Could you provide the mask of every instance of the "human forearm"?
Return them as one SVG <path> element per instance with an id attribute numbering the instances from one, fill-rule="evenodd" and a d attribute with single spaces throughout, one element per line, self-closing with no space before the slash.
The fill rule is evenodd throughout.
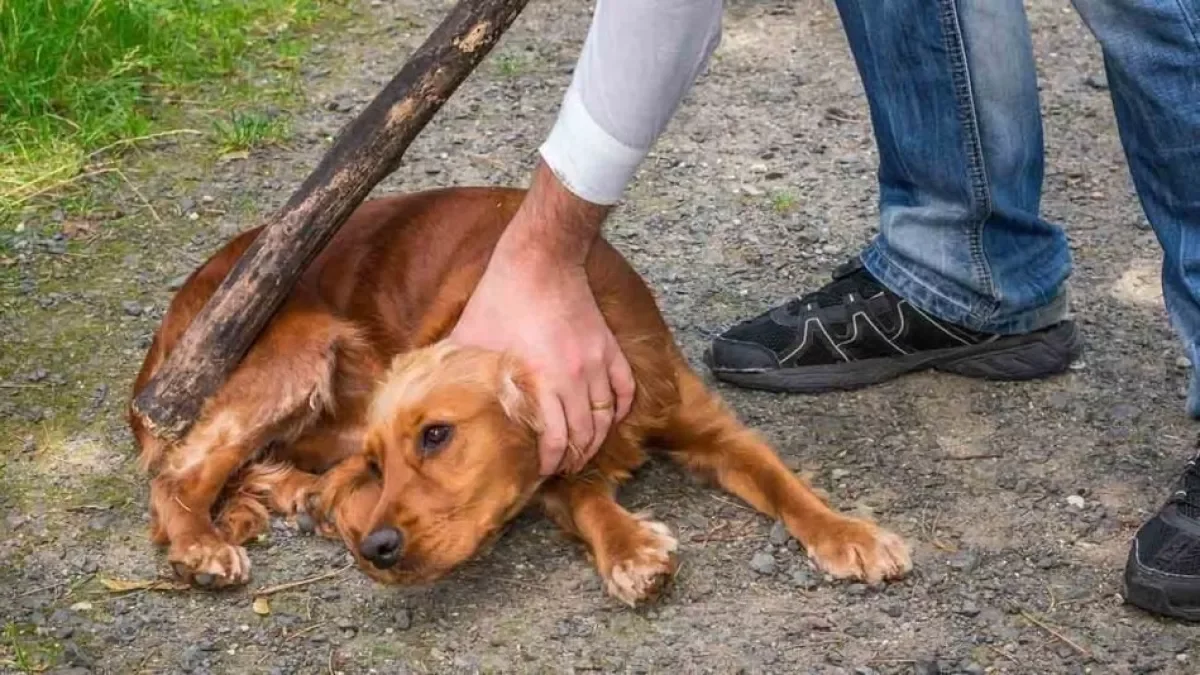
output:
<path id="1" fill-rule="evenodd" d="M 553 129 L 540 149 L 542 157 L 564 186 L 576 195 L 595 204 L 612 204 L 618 201 L 638 167 L 671 118 L 720 41 L 722 0 L 598 0 L 589 32 Z"/>
<path id="2" fill-rule="evenodd" d="M 582 265 L 592 244 L 597 237 L 611 207 L 605 205 L 592 203 L 578 196 L 564 186 L 544 162 L 539 161 L 526 196 L 520 208 L 513 218 L 498 250 L 498 254 L 519 259 L 524 262 L 546 265 Z"/>

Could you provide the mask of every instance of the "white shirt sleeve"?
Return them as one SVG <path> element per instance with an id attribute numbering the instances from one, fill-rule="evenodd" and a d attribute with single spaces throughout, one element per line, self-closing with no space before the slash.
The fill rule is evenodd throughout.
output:
<path id="1" fill-rule="evenodd" d="M 619 200 L 639 165 L 662 132 L 720 41 L 723 0 L 597 0 L 590 29 L 554 126 L 539 150 L 547 165 L 571 192 L 590 202 L 608 205 Z"/>

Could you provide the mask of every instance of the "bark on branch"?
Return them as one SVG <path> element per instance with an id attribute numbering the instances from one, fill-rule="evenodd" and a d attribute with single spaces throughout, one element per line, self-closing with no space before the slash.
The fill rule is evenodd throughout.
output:
<path id="1" fill-rule="evenodd" d="M 342 132 L 317 166 L 282 209 L 269 217 L 262 231 L 190 326 L 155 376 L 131 403 L 154 434 L 169 441 L 179 440 L 195 420 L 205 400 L 221 386 L 288 295 L 306 267 L 377 184 L 397 168 L 405 150 L 453 92 L 487 54 L 524 8 L 528 0 L 461 0 L 407 62 L 399 73 Z"/>

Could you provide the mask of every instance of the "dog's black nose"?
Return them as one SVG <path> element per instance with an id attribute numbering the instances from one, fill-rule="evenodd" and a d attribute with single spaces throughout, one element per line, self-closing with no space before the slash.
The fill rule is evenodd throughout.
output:
<path id="1" fill-rule="evenodd" d="M 382 527 L 371 532 L 360 544 L 360 554 L 379 569 L 386 569 L 395 565 L 399 559 L 403 543 L 403 536 L 397 529 L 390 527 Z"/>

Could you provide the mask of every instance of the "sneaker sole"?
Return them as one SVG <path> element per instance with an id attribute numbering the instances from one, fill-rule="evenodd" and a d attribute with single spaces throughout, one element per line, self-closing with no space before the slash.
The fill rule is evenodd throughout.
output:
<path id="1" fill-rule="evenodd" d="M 1137 560 L 1136 549 L 1131 547 L 1124 575 L 1124 595 L 1126 602 L 1148 612 L 1160 615 L 1192 622 L 1200 621 L 1200 606 L 1192 605 L 1179 605 L 1172 601 L 1171 588 L 1180 586 L 1181 578 L 1154 571 L 1144 566 Z"/>
<path id="2" fill-rule="evenodd" d="M 710 352 L 706 351 L 705 359 L 717 379 L 746 388 L 787 393 L 818 393 L 830 391 L 856 389 L 884 382 L 906 374 L 932 369 L 978 379 L 1009 381 L 1037 379 L 1064 372 L 1082 351 L 1082 341 L 1074 321 L 1065 321 L 1050 329 L 1031 334 L 1006 337 L 984 344 L 915 353 L 897 357 L 882 358 L 827 365 L 750 371 L 712 368 Z"/>

